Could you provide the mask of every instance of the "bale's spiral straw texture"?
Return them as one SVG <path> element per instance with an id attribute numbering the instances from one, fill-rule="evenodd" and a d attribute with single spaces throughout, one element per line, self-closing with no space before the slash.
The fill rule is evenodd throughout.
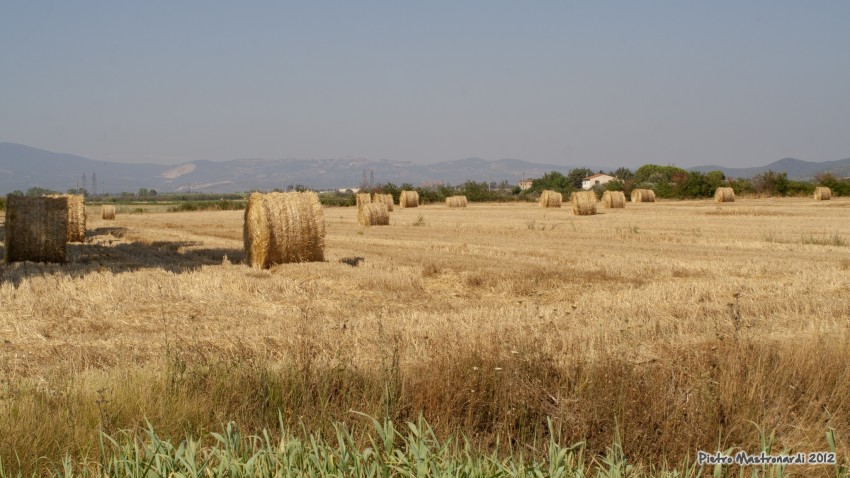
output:
<path id="1" fill-rule="evenodd" d="M 571 193 L 570 199 L 574 216 L 575 215 L 592 215 L 596 214 L 596 197 L 594 191 L 580 191 Z"/>
<path id="2" fill-rule="evenodd" d="M 540 205 L 545 208 L 554 207 L 560 208 L 563 202 L 563 198 L 561 193 L 549 190 L 544 190 L 540 198 Z"/>
<path id="3" fill-rule="evenodd" d="M 716 203 L 731 202 L 735 202 L 735 195 L 734 190 L 730 187 L 718 187 L 715 192 L 714 199 Z"/>
<path id="4" fill-rule="evenodd" d="M 605 191 L 603 194 L 602 200 L 604 207 L 609 208 L 625 208 L 626 199 L 623 191 Z"/>
<path id="5" fill-rule="evenodd" d="M 445 202 L 447 207 L 454 208 L 463 208 L 467 207 L 468 202 L 466 196 L 461 195 L 457 196 L 451 196 L 446 198 Z"/>
<path id="6" fill-rule="evenodd" d="M 392 212 L 394 204 L 393 198 L 391 194 L 385 194 L 375 193 L 373 197 L 373 203 L 383 203 L 386 205 L 388 212 Z"/>
<path id="7" fill-rule="evenodd" d="M 85 242 L 86 228 L 86 216 L 85 199 L 83 195 L 68 195 L 49 195 L 46 197 L 57 198 L 67 198 L 68 202 L 68 242 Z"/>
<path id="8" fill-rule="evenodd" d="M 418 207 L 419 203 L 419 196 L 417 191 L 406 190 L 401 192 L 399 200 L 399 206 L 402 208 L 414 208 Z"/>
<path id="9" fill-rule="evenodd" d="M 114 205 L 103 205 L 102 208 L 102 220 L 115 220 L 116 209 Z"/>
<path id="10" fill-rule="evenodd" d="M 243 238 L 246 251 L 247 263 L 252 267 L 265 269 L 277 264 L 297 262 L 312 262 L 324 260 L 325 223 L 323 210 L 317 194 L 313 192 L 291 192 L 289 193 L 252 193 L 249 197 L 245 213 Z"/>
<path id="11" fill-rule="evenodd" d="M 831 200 L 831 189 L 828 187 L 816 187 L 814 194 L 814 199 L 819 201 L 820 200 Z"/>
<path id="12" fill-rule="evenodd" d="M 32 197 L 9 195 L 7 198 L 5 228 L 5 259 L 7 263 L 22 261 L 65 263 L 66 259 L 66 249 L 69 227 L 69 197 Z"/>
<path id="13" fill-rule="evenodd" d="M 633 203 L 644 202 L 655 202 L 656 198 L 654 190 L 648 189 L 634 189 L 631 193 L 631 200 Z"/>
<path id="14" fill-rule="evenodd" d="M 364 204 L 368 204 L 372 202 L 372 201 L 371 197 L 369 193 L 360 193 L 356 194 L 356 205 L 359 207 Z"/>
<path id="15" fill-rule="evenodd" d="M 358 208 L 358 223 L 363 226 L 372 226 L 389 225 L 389 214 L 386 205 L 383 203 L 372 203 L 368 204 L 365 204 Z"/>

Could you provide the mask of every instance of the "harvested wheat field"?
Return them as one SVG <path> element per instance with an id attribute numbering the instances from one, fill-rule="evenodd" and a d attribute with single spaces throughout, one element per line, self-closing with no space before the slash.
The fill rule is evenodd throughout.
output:
<path id="1" fill-rule="evenodd" d="M 397 209 L 390 226 L 361 229 L 351 208 L 325 208 L 325 262 L 281 264 L 262 271 L 244 265 L 242 211 L 123 214 L 108 221 L 89 216 L 89 243 L 67 245 L 67 265 L 18 263 L 3 266 L 0 309 L 0 459 L 32 471 L 69 453 L 76 457 L 97 455 L 99 430 L 110 433 L 151 423 L 161 436 L 179 439 L 235 420 L 246 434 L 284 426 L 333 436 L 332 422 L 346 422 L 359 438 L 366 421 L 354 411 L 402 422 L 424 416 L 441 438 L 462 433 L 477 445 L 507 453 L 506 443 L 530 456 L 546 451 L 535 446 L 549 434 L 548 419 L 564 443 L 585 442 L 588 456 L 603 455 L 619 433 L 629 463 L 645 466 L 693 461 L 696 451 L 735 447 L 756 452 L 763 433 L 775 432 L 774 450 L 825 451 L 824 432 L 835 428 L 840 456 L 847 457 L 850 441 L 850 199 L 817 202 L 807 199 L 743 199 L 718 207 L 712 200 L 657 203 L 651 208 L 602 209 L 595 216 L 575 217 L 570 210 L 529 204 L 479 204 L 462 218 L 441 204 Z M 810 467 L 794 473 L 823 473 L 825 468 Z"/>

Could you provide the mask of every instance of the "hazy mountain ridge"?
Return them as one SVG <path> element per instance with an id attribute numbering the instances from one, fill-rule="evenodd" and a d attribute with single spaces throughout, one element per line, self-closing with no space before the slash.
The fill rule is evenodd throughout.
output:
<path id="1" fill-rule="evenodd" d="M 787 172 L 789 179 L 802 180 L 809 180 L 814 178 L 817 174 L 825 172 L 831 173 L 838 177 L 850 177 L 850 158 L 834 161 L 828 161 L 819 163 L 800 160 L 795 158 L 785 158 L 764 166 L 747 168 L 731 168 L 715 165 L 697 166 L 688 170 L 704 172 L 716 170 L 722 171 L 727 177 L 742 178 L 748 178 L 772 170 L 778 172 Z"/>

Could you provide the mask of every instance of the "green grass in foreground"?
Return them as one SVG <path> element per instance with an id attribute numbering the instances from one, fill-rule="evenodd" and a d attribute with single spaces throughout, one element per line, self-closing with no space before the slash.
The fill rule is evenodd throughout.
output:
<path id="1" fill-rule="evenodd" d="M 367 447 L 360 449 L 349 431 L 342 425 L 336 426 L 336 443 L 329 443 L 311 434 L 304 440 L 288 434 L 273 439 L 266 431 L 260 436 L 244 437 L 233 423 L 226 425 L 221 433 L 211 433 L 207 443 L 189 436 L 177 444 L 160 439 L 151 426 L 140 435 L 125 432 L 114 437 L 102 435 L 99 458 L 77 462 L 67 458 L 60 463 L 45 463 L 38 475 L 97 477 L 197 477 L 201 476 L 256 477 L 286 476 L 337 477 L 445 477 L 628 477 L 661 476 L 665 477 L 744 476 L 782 477 L 792 475 L 785 466 L 722 467 L 718 466 L 700 466 L 690 459 L 676 467 L 637 468 L 629 464 L 618 443 L 609 448 L 606 456 L 586 458 L 582 442 L 566 448 L 551 438 L 540 451 L 532 448 L 532 454 L 545 457 L 536 461 L 527 460 L 521 450 L 514 450 L 505 457 L 476 450 L 467 442 L 439 441 L 430 426 L 421 418 L 418 423 L 407 423 L 406 431 L 398 430 L 389 419 L 383 422 L 370 418 L 374 429 Z M 847 461 L 830 469 L 821 465 L 819 472 L 829 476 L 848 476 Z M 7 464 L 0 463 L 0 477 L 23 476 Z M 763 436 L 761 450 L 771 453 L 772 437 Z M 829 432 L 826 440 L 834 451 L 834 436 Z"/>

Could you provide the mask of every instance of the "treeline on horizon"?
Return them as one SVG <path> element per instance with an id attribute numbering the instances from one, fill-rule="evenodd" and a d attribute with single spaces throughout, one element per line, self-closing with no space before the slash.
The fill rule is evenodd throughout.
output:
<path id="1" fill-rule="evenodd" d="M 790 180 L 785 172 L 768 171 L 749 178 L 727 178 L 722 171 L 701 172 L 685 170 L 679 167 L 647 164 L 634 171 L 623 167 L 605 173 L 616 178 L 606 184 L 596 185 L 592 188 L 599 198 L 605 190 L 624 191 L 627 197 L 636 188 L 655 190 L 656 197 L 668 199 L 697 199 L 712 198 L 717 187 L 732 187 L 737 195 L 766 197 L 799 196 L 812 195 L 816 186 L 829 186 L 834 196 L 850 196 L 850 179 L 838 178 L 829 173 L 821 173 L 811 181 Z M 554 170 L 532 181 L 531 188 L 524 190 L 505 181 L 497 184 L 469 180 L 459 185 L 414 186 L 408 182 L 397 186 L 392 183 L 362 184 L 358 191 L 391 194 L 397 203 L 401 190 L 417 190 L 423 203 L 440 203 L 450 196 L 463 195 L 472 202 L 536 201 L 543 190 L 554 190 L 565 195 L 581 189 L 583 179 L 596 173 L 589 168 L 574 168 L 566 174 Z M 189 211 L 201 209 L 242 209 L 248 193 L 159 193 L 154 189 L 141 188 L 136 192 L 98 194 L 97 199 L 110 203 L 123 203 L 139 201 L 180 203 L 172 211 Z M 332 206 L 349 206 L 355 204 L 354 191 L 320 193 L 321 203 Z M 13 191 L 13 195 L 41 196 L 61 192 L 33 186 L 26 191 Z M 302 185 L 292 185 L 274 191 L 303 191 L 311 189 Z M 68 189 L 65 194 L 81 194 L 93 198 L 83 189 Z M 0 202 L 0 208 L 6 204 L 4 197 Z"/>

